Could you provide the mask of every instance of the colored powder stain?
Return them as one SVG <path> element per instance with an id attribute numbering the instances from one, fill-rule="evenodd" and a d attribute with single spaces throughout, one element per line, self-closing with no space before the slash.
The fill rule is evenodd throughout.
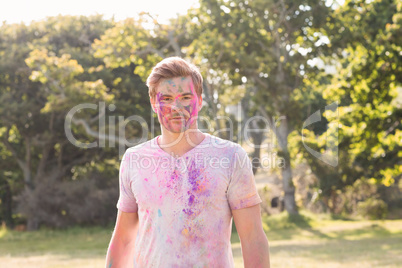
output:
<path id="1" fill-rule="evenodd" d="M 192 205 L 194 201 L 194 197 L 195 199 L 194 195 L 191 194 L 189 198 L 189 205 Z"/>
<path id="2" fill-rule="evenodd" d="M 175 87 L 176 86 L 174 82 L 175 81 L 173 81 L 169 79 L 168 81 L 167 79 L 167 83 L 172 86 Z M 168 87 L 168 89 L 169 89 L 169 88 Z"/>
<path id="3" fill-rule="evenodd" d="M 189 232 L 187 229 L 183 229 L 182 232 L 183 235 L 188 236 Z"/>
<path id="4" fill-rule="evenodd" d="M 187 105 L 183 107 L 185 108 L 184 109 L 190 114 L 192 114 L 192 106 L 191 105 Z"/>
<path id="5" fill-rule="evenodd" d="M 162 214 L 160 209 L 158 209 L 158 216 L 161 217 L 162 217 Z"/>
<path id="6" fill-rule="evenodd" d="M 188 215 L 192 215 L 193 213 L 194 212 L 190 209 L 183 209 L 183 212 L 187 214 Z"/>
<path id="7" fill-rule="evenodd" d="M 200 169 L 197 169 L 195 164 L 194 160 L 193 160 L 190 165 L 188 170 L 189 178 L 189 183 L 190 183 L 192 187 L 192 191 L 196 192 L 198 188 L 198 184 L 197 179 L 198 179 L 202 176 L 201 175 Z"/>
<path id="8" fill-rule="evenodd" d="M 168 235 L 167 234 L 167 238 L 166 242 L 172 244 L 172 241 Z"/>
<path id="9" fill-rule="evenodd" d="M 195 108 L 191 105 L 186 105 L 188 106 L 184 106 L 184 109 L 187 111 L 190 116 L 186 122 L 187 126 L 189 127 L 191 125 L 195 118 L 193 112 Z"/>
<path id="10" fill-rule="evenodd" d="M 113 259 L 111 259 L 109 263 L 108 268 L 111 268 L 113 263 Z"/>
<path id="11" fill-rule="evenodd" d="M 160 113 L 159 114 L 163 120 L 166 120 L 166 116 L 171 113 L 171 108 L 169 106 L 165 106 L 161 99 L 162 98 L 162 94 L 159 92 L 157 95 L 157 101 Z"/>
<path id="12" fill-rule="evenodd" d="M 146 178 L 143 179 L 146 181 L 148 181 L 148 179 Z"/>
<path id="13" fill-rule="evenodd" d="M 199 185 L 197 191 L 197 193 L 200 193 L 205 191 L 206 187 L 205 185 Z"/>

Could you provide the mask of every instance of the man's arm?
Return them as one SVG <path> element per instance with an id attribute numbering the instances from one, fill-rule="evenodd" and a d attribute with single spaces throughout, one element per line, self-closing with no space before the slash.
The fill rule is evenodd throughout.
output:
<path id="1" fill-rule="evenodd" d="M 106 259 L 106 268 L 119 268 L 132 267 L 133 263 L 133 255 L 132 255 L 139 224 L 138 213 L 129 213 L 123 212 L 119 210 L 118 212 L 115 229 L 112 236 L 109 246 Z"/>
<path id="2" fill-rule="evenodd" d="M 263 230 L 260 211 L 260 204 L 254 206 L 246 208 L 236 210 L 232 210 L 232 212 L 237 231 L 240 238 L 243 257 L 244 263 L 245 268 L 270 268 L 269 250 L 268 241 L 266 236 Z"/>

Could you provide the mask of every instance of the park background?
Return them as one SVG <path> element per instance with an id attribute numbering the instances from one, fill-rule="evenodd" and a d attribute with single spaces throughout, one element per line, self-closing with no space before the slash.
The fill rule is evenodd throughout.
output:
<path id="1" fill-rule="evenodd" d="M 68 14 L 50 16 L 26 22 L 3 22 L 0 28 L 0 198 L 0 267 L 101 267 L 115 221 L 118 192 L 118 171 L 122 150 L 142 137 L 151 138 L 160 133 L 156 118 L 151 109 L 145 81 L 153 66 L 164 57 L 180 56 L 199 66 L 204 78 L 204 105 L 200 124 L 204 131 L 240 143 L 247 151 L 253 161 L 257 185 L 263 201 L 262 208 L 264 228 L 270 241 L 272 267 L 399 267 L 402 262 L 402 124 L 402 2 L 398 0 L 347 1 L 291 0 L 250 0 L 246 1 L 201 0 L 183 9 L 180 3 L 150 1 L 156 10 L 181 8 L 180 13 L 168 17 L 158 16 L 155 10 L 126 10 L 127 18 L 104 16 L 96 14 L 75 15 L 73 7 L 66 8 Z M 71 130 L 77 143 L 67 140 L 65 123 L 69 111 L 81 104 L 94 104 L 97 109 L 80 109 L 71 120 Z M 238 268 L 242 263 L 239 240 L 234 227 L 232 239 L 233 250 Z M 245 132 L 247 123 L 260 131 Z M 93 148 L 82 148 L 84 143 L 97 143 Z M 144 125 L 155 126 L 154 131 L 144 131 Z M 306 123 L 313 114 L 321 120 Z M 127 120 L 131 116 L 141 117 L 144 121 Z"/>

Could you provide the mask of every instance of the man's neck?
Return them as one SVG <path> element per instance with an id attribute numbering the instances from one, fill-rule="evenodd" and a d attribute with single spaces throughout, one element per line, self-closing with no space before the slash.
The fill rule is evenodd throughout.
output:
<path id="1" fill-rule="evenodd" d="M 178 133 L 171 132 L 165 129 L 162 129 L 162 134 L 158 140 L 158 144 L 165 152 L 170 153 L 176 156 L 181 156 L 192 149 L 203 141 L 205 137 L 205 134 L 201 132 L 198 128 L 190 128 L 184 132 Z"/>

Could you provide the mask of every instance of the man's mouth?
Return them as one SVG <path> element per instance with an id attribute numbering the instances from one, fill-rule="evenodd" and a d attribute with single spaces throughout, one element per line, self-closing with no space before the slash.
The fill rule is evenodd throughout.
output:
<path id="1" fill-rule="evenodd" d="M 183 116 L 173 116 L 175 117 L 171 117 L 170 120 L 183 120 L 187 119 Z"/>

